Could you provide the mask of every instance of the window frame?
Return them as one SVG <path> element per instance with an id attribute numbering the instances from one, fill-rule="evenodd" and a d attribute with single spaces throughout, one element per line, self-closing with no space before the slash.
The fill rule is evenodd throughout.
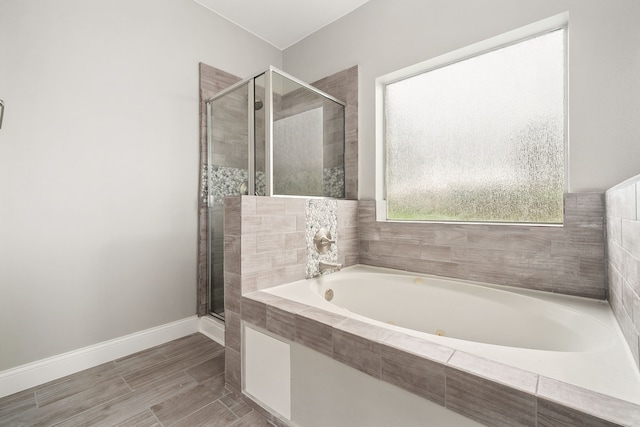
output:
<path id="1" fill-rule="evenodd" d="M 414 220 L 404 220 L 388 219 L 386 202 L 387 198 L 386 177 L 387 173 L 385 130 L 385 89 L 387 85 L 429 72 L 434 70 L 513 45 L 559 30 L 563 30 L 564 54 L 564 115 L 563 119 L 564 167 L 564 193 L 569 192 L 569 113 L 568 109 L 569 99 L 568 75 L 569 71 L 569 57 L 568 46 L 569 26 L 568 11 L 465 47 L 389 73 L 375 79 L 375 139 L 376 143 L 375 180 L 376 221 L 411 223 L 473 224 L 494 225 L 516 225 L 562 227 L 564 223 L 564 211 L 561 223 L 554 223 L 479 221 Z"/>

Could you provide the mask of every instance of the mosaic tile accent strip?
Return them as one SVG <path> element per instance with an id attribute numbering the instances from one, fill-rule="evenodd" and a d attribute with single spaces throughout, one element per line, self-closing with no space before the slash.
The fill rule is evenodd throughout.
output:
<path id="1" fill-rule="evenodd" d="M 345 186 L 344 167 L 338 166 L 339 167 L 324 168 L 323 173 L 323 196 L 328 197 L 341 198 L 345 198 Z"/>
<path id="2" fill-rule="evenodd" d="M 306 278 L 310 278 L 319 275 L 319 261 L 322 260 L 335 263 L 338 259 L 337 246 L 338 239 L 337 226 L 337 201 L 325 199 L 308 199 L 306 206 L 306 223 L 305 236 L 307 251 Z M 316 249 L 314 243 L 314 238 L 316 234 L 321 228 L 325 228 L 331 233 L 332 239 L 337 242 L 331 246 L 330 250 L 325 254 L 319 254 Z"/>
<path id="3" fill-rule="evenodd" d="M 248 178 L 247 170 L 238 168 L 212 165 L 208 168 L 206 164 L 202 166 L 201 178 L 202 176 L 201 189 L 201 194 L 202 202 L 206 205 L 208 196 L 212 195 L 214 204 L 223 204 L 225 196 L 232 196 L 246 194 L 246 190 L 243 194 L 243 183 L 246 185 Z M 256 193 L 261 194 L 265 194 L 265 176 L 264 172 L 256 172 Z"/>

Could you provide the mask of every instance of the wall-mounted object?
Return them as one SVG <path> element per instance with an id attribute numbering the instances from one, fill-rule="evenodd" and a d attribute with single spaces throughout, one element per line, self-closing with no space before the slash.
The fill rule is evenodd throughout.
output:
<path id="1" fill-rule="evenodd" d="M 335 242 L 332 238 L 331 233 L 325 228 L 320 228 L 314 237 L 314 244 L 316 249 L 319 254 L 323 254 L 327 253 Z"/>
<path id="2" fill-rule="evenodd" d="M 4 112 L 4 101 L 0 99 L 0 129 L 2 128 L 2 124 Z"/>

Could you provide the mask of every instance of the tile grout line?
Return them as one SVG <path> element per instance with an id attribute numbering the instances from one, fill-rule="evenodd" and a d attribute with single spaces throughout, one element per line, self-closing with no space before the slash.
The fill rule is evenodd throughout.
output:
<path id="1" fill-rule="evenodd" d="M 124 393 L 126 394 L 116 396 L 104 402 L 101 402 L 89 408 L 87 408 L 68 417 L 64 419 L 58 421 L 54 424 L 46 425 L 49 427 L 53 427 L 57 425 L 59 425 L 72 419 L 91 410 L 95 408 L 109 403 L 129 393 Z"/>
<path id="2" fill-rule="evenodd" d="M 226 407 L 220 400 L 220 398 L 217 399 L 195 410 L 181 418 L 177 420 L 168 426 L 167 427 L 174 425 L 205 408 L 212 405 L 216 402 L 220 402 L 222 405 Z M 232 422 L 236 422 L 239 418 L 234 412 L 229 409 L 229 410 L 237 419 Z M 161 423 L 161 425 L 163 425 L 164 426 L 165 425 Z"/>
<path id="3" fill-rule="evenodd" d="M 154 418 L 155 418 L 160 425 L 162 427 L 164 427 L 164 424 L 160 421 L 156 415 L 151 409 L 151 408 L 146 409 L 150 412 L 153 417 Z"/>
<path id="4" fill-rule="evenodd" d="M 234 420 L 234 423 L 248 415 L 254 411 L 254 409 L 249 406 L 251 410 L 246 414 L 242 417 L 238 416 L 233 410 L 220 399 L 223 399 L 221 398 L 233 393 L 228 393 L 224 395 L 220 398 L 216 401 L 218 401 L 232 413 L 236 416 L 237 420 Z M 242 400 L 241 397 L 240 400 Z"/>

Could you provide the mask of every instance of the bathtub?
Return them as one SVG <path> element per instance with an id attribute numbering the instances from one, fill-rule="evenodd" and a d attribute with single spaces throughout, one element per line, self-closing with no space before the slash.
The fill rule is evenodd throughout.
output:
<path id="1" fill-rule="evenodd" d="M 479 356 L 632 403 L 640 404 L 640 376 L 623 336 L 607 303 L 588 299 L 451 279 L 382 268 L 357 265 L 313 279 L 300 281 L 262 290 L 266 293 L 413 336 L 449 348 Z"/>

